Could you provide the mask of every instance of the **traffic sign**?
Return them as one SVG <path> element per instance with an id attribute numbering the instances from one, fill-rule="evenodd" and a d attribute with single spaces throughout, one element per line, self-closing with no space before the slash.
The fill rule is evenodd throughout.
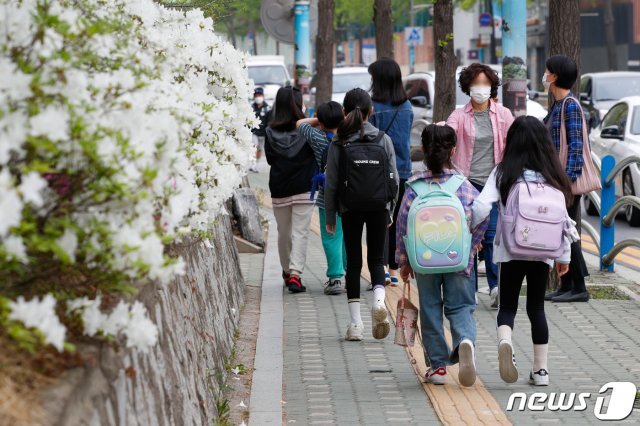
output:
<path id="1" fill-rule="evenodd" d="M 479 22 L 482 27 L 492 26 L 492 22 L 493 20 L 491 15 L 492 14 L 484 12 L 486 13 L 482 13 L 479 17 Z"/>
<path id="2" fill-rule="evenodd" d="M 422 27 L 405 27 L 405 42 L 407 46 L 416 46 L 423 45 L 424 39 L 424 32 Z"/>

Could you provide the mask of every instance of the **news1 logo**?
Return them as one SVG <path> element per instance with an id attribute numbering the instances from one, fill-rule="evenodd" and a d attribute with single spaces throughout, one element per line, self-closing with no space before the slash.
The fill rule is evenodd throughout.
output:
<path id="1" fill-rule="evenodd" d="M 588 401 L 591 397 L 591 393 L 552 393 L 536 392 L 529 396 L 522 392 L 515 392 L 510 397 L 506 409 L 508 411 L 523 411 L 527 409 L 531 411 L 542 411 L 546 410 L 553 411 L 585 411 L 588 407 Z M 629 382 L 609 382 L 600 388 L 593 411 L 596 418 L 603 421 L 617 421 L 626 419 L 633 411 L 637 390 L 636 386 Z M 520 401 L 516 407 L 516 400 Z M 610 395 L 605 395 L 610 390 Z M 607 398 L 609 403 L 605 405 Z"/>

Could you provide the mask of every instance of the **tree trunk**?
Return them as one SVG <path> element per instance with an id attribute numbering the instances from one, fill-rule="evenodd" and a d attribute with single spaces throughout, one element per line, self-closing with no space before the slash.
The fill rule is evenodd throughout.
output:
<path id="1" fill-rule="evenodd" d="M 550 55 L 562 54 L 574 59 L 578 67 L 578 77 L 572 89 L 573 94 L 579 93 L 580 71 L 580 15 L 579 0 L 549 0 L 549 47 Z"/>
<path id="2" fill-rule="evenodd" d="M 612 71 L 617 70 L 618 65 L 617 62 L 617 55 L 615 35 L 614 19 L 612 3 L 612 0 L 604 0 L 604 16 L 605 36 L 607 48 L 609 70 Z"/>
<path id="3" fill-rule="evenodd" d="M 374 5 L 374 14 L 373 18 L 376 31 L 376 55 L 378 59 L 385 57 L 390 58 L 394 58 L 393 45 L 393 28 L 392 15 L 391 0 L 375 0 Z"/>
<path id="4" fill-rule="evenodd" d="M 334 45 L 334 29 L 333 25 L 334 5 L 334 0 L 319 0 L 318 5 L 318 31 L 316 41 L 316 101 L 315 109 L 322 103 L 331 101 L 332 87 L 332 76 Z"/>
<path id="5" fill-rule="evenodd" d="M 436 101 L 434 107 L 433 122 L 445 121 L 455 108 L 456 86 L 455 80 L 457 59 L 455 55 L 453 41 L 453 7 L 452 0 L 436 0 L 434 4 L 433 20 L 435 49 L 435 71 L 436 75 L 435 88 L 435 97 Z"/>

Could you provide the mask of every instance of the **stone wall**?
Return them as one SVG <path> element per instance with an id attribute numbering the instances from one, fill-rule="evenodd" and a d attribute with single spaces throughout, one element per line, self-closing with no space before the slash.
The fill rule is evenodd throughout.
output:
<path id="1" fill-rule="evenodd" d="M 117 351 L 107 344 L 80 349 L 87 362 L 87 366 L 69 371 L 57 384 L 43 392 L 43 406 L 47 424 L 68 426 L 83 425 L 210 425 L 216 416 L 215 400 L 218 393 L 218 376 L 224 369 L 224 363 L 232 350 L 233 338 L 244 296 L 244 285 L 228 216 L 219 218 L 210 247 L 194 239 L 186 241 L 172 248 L 183 256 L 187 264 L 187 274 L 166 286 L 146 285 L 137 296 L 147 307 L 151 317 L 159 329 L 159 343 L 147 354 L 123 348 Z"/>

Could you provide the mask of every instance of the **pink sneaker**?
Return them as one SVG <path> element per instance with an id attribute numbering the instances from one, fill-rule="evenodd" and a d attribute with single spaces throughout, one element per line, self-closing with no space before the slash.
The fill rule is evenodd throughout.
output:
<path id="1" fill-rule="evenodd" d="M 443 385 L 446 380 L 447 372 L 445 367 L 441 367 L 434 370 L 430 368 L 427 372 L 425 376 L 425 382 L 438 385 Z"/>

